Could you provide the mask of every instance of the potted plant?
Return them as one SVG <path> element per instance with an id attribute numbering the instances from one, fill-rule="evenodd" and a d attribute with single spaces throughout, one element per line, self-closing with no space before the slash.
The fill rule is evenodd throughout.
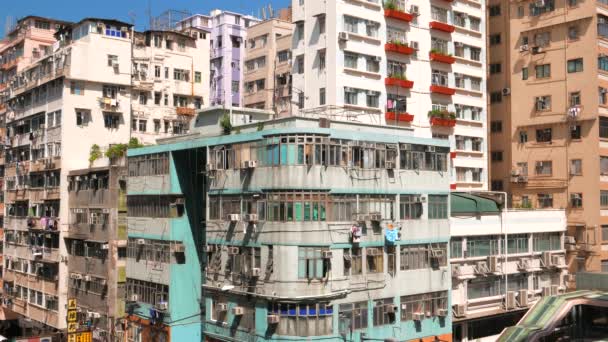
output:
<path id="1" fill-rule="evenodd" d="M 445 109 L 433 109 L 428 112 L 428 116 L 432 125 L 449 127 L 453 127 L 455 125 L 456 115 L 454 112 L 449 111 Z"/>

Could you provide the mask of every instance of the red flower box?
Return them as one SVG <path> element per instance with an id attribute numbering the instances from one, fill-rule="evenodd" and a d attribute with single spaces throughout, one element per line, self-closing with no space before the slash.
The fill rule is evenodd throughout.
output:
<path id="1" fill-rule="evenodd" d="M 387 112 L 386 111 L 385 117 L 386 121 L 397 121 L 408 122 L 412 122 L 415 116 L 407 113 Z"/>
<path id="2" fill-rule="evenodd" d="M 452 25 L 445 23 L 437 21 L 431 21 L 429 24 L 429 26 L 432 30 L 433 29 L 449 33 L 451 33 L 455 31 L 455 27 Z"/>
<path id="3" fill-rule="evenodd" d="M 450 190 L 456 190 L 457 188 L 457 184 L 453 183 L 454 184 L 450 184 Z"/>
<path id="4" fill-rule="evenodd" d="M 432 93 L 436 93 L 446 95 L 454 95 L 455 93 L 455 89 L 443 86 L 437 85 L 431 85 L 430 88 L 430 92 Z"/>
<path id="5" fill-rule="evenodd" d="M 396 78 L 387 77 L 385 80 L 385 85 L 390 86 L 395 86 L 408 89 L 413 87 L 413 81 L 405 80 L 400 79 Z"/>
<path id="6" fill-rule="evenodd" d="M 409 55 L 414 53 L 414 49 L 408 46 L 397 44 L 390 43 L 386 43 L 385 46 L 385 51 L 390 52 L 394 52 L 402 54 Z"/>
<path id="7" fill-rule="evenodd" d="M 397 10 L 385 9 L 384 12 L 384 16 L 389 18 L 393 18 L 399 20 L 401 20 L 407 22 L 411 22 L 413 19 L 413 15 L 402 11 Z"/>
<path id="8" fill-rule="evenodd" d="M 431 125 L 434 126 L 450 127 L 454 127 L 456 123 L 456 120 L 454 119 L 448 119 L 437 117 L 432 117 L 430 121 Z"/>
<path id="9" fill-rule="evenodd" d="M 450 152 L 450 158 L 453 159 L 457 156 L 457 153 L 455 152 Z"/>
<path id="10" fill-rule="evenodd" d="M 429 52 L 429 57 L 431 61 L 441 62 L 442 63 L 451 64 L 455 63 L 455 58 L 451 56 L 441 54 L 432 52 Z"/>

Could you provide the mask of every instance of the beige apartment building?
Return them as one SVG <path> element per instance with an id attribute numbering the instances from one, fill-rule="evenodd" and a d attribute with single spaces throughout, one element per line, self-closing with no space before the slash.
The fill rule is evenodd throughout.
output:
<path id="1" fill-rule="evenodd" d="M 568 228 L 565 239 L 569 272 L 608 270 L 608 73 L 608 1 L 546 0 L 510 2 L 491 0 L 488 5 L 489 81 L 488 85 L 490 108 L 490 181 L 491 189 L 509 191 L 513 207 L 534 208 L 562 208 L 566 210 Z"/>
<path id="2" fill-rule="evenodd" d="M 291 79 L 290 65 L 292 37 L 292 23 L 281 19 L 273 18 L 249 27 L 247 32 L 246 55 L 244 65 L 244 89 L 243 102 L 245 107 L 271 110 L 280 116 L 288 114 L 290 109 Z"/>

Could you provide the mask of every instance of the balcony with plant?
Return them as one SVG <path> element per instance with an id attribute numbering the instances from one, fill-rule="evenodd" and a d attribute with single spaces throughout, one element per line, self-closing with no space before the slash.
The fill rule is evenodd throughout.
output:
<path id="1" fill-rule="evenodd" d="M 393 52 L 406 55 L 410 55 L 414 53 L 415 49 L 409 46 L 408 43 L 399 39 L 392 39 L 387 41 L 385 45 L 385 51 L 389 52 Z"/>
<path id="2" fill-rule="evenodd" d="M 446 109 L 434 109 L 430 111 L 429 110 L 428 115 L 429 119 L 432 126 L 450 127 L 454 127 L 456 123 L 456 114 Z"/>
<path id="3" fill-rule="evenodd" d="M 384 16 L 387 18 L 391 18 L 402 21 L 409 22 L 413 21 L 413 15 L 405 11 L 396 1 L 392 0 L 384 1 Z"/>
<path id="4" fill-rule="evenodd" d="M 385 85 L 388 86 L 396 86 L 402 88 L 409 89 L 413 87 L 414 82 L 407 79 L 405 73 L 393 72 L 391 73 L 389 73 L 389 74 L 385 80 Z"/>
<path id="5" fill-rule="evenodd" d="M 452 55 L 438 49 L 431 49 L 429 53 L 429 57 L 431 61 L 433 61 L 447 64 L 451 64 L 455 63 L 455 59 Z"/>

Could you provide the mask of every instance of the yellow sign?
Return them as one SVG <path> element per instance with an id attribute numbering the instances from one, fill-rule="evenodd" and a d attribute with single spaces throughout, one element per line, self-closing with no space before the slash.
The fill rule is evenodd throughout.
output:
<path id="1" fill-rule="evenodd" d="M 77 311 L 75 310 L 68 310 L 67 315 L 67 322 L 76 322 L 77 320 Z"/>
<path id="2" fill-rule="evenodd" d="M 76 335 L 74 334 L 69 334 L 68 337 L 68 342 L 76 342 Z"/>
<path id="3" fill-rule="evenodd" d="M 75 310 L 77 308 L 77 304 L 76 299 L 68 299 L 68 310 Z"/>
<path id="4" fill-rule="evenodd" d="M 70 322 L 69 324 L 68 322 L 68 329 L 67 327 L 68 333 L 75 333 L 77 331 L 78 325 L 78 324 L 74 322 Z"/>
<path id="5" fill-rule="evenodd" d="M 75 342 L 92 342 L 92 332 L 88 331 L 84 331 L 86 332 L 80 332 L 73 335 L 76 337 Z"/>

